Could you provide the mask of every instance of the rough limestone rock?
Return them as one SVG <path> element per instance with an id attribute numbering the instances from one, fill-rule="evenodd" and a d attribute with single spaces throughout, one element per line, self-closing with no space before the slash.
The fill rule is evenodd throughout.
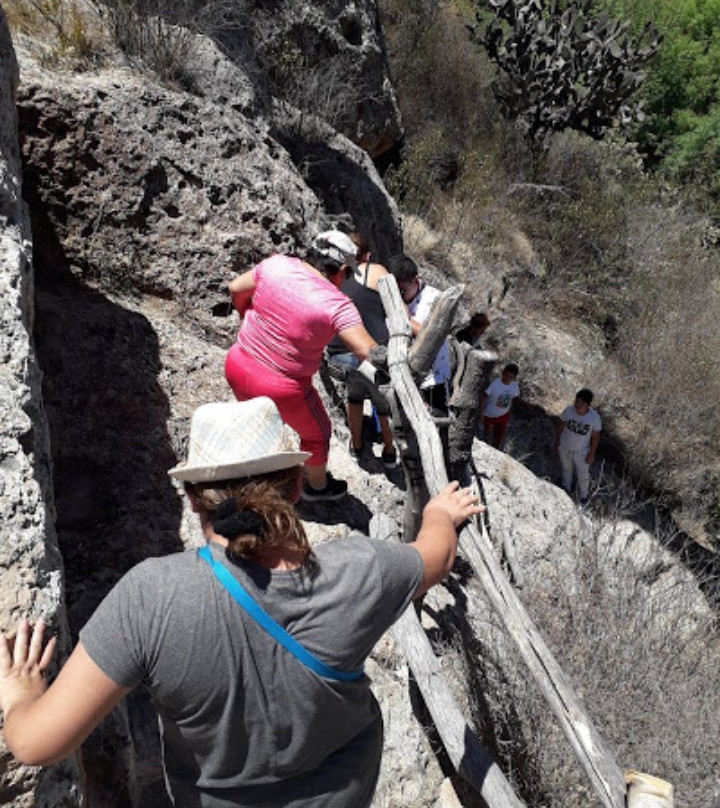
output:
<path id="1" fill-rule="evenodd" d="M 640 519 L 633 521 L 622 515 L 598 521 L 578 511 L 576 504 L 560 487 L 536 477 L 524 464 L 480 441 L 476 441 L 474 447 L 474 462 L 480 474 L 485 496 L 489 504 L 487 520 L 494 543 L 500 548 L 505 540 L 511 540 L 515 548 L 519 564 L 529 585 L 552 578 L 555 583 L 567 573 L 567 565 L 575 563 L 574 553 L 567 550 L 590 532 L 594 533 L 608 564 L 623 563 L 632 567 L 634 577 L 646 581 L 649 587 L 657 585 L 660 578 L 676 587 L 686 586 L 694 591 L 696 596 L 691 608 L 696 615 L 703 617 L 710 614 L 708 604 L 691 573 L 676 561 L 670 552 L 662 547 L 650 533 L 639 525 Z M 658 577 L 652 573 L 656 570 L 662 570 Z"/>
<path id="2" fill-rule="evenodd" d="M 282 148 L 260 127 L 239 113 L 192 96 L 167 91 L 120 69 L 82 77 L 58 76 L 25 63 L 19 101 L 20 122 L 26 166 L 25 193 L 30 203 L 36 240 L 43 247 L 42 262 L 54 272 L 66 271 L 106 292 L 152 295 L 180 301 L 211 327 L 213 306 L 226 298 L 224 286 L 234 271 L 244 270 L 268 253 L 293 251 L 306 244 L 321 225 L 321 209 Z"/>
<path id="3" fill-rule="evenodd" d="M 79 78 L 55 75 L 24 59 L 20 110 L 25 169 L 24 187 L 37 244 L 36 337 L 43 370 L 56 498 L 56 528 L 67 571 L 65 580 L 70 627 L 73 637 L 119 577 L 142 558 L 194 546 L 198 540 L 197 521 L 189 517 L 165 471 L 184 453 L 190 415 L 201 402 L 232 397 L 223 377 L 223 360 L 237 324 L 227 313 L 226 280 L 271 251 L 298 249 L 331 220 L 283 147 L 268 134 L 267 124 L 244 117 L 252 99 L 242 100 L 242 75 L 234 74 L 237 102 L 225 108 L 193 95 L 171 92 L 121 69 Z M 91 737 L 82 749 L 88 797 L 96 806 L 164 806 L 156 720 L 147 695 L 138 690 Z M 366 155 L 342 136 L 330 132 L 333 148 L 341 158 L 336 180 L 352 173 L 354 182 L 334 191 L 334 202 L 341 210 L 343 197 L 371 198 L 388 200 Z M 318 540 L 345 533 L 347 524 L 326 525 L 309 521 L 309 531 Z M 398 241 L 399 220 L 393 204 L 387 203 L 386 237 Z M 359 504 L 351 525 L 367 529 L 367 509 Z M 432 754 L 419 726 L 414 730 L 427 758 Z M 393 678 L 400 702 L 403 684 Z"/>
<path id="4" fill-rule="evenodd" d="M 248 18 L 252 20 L 254 42 L 259 62 L 266 74 L 271 94 L 307 111 L 316 113 L 375 158 L 394 145 L 401 137 L 400 115 L 388 68 L 376 0 L 325 0 L 320 3 L 285 3 L 278 0 L 247 0 Z"/>
<path id="5" fill-rule="evenodd" d="M 259 76 L 251 48 L 251 44 L 241 37 L 242 31 L 235 31 L 234 48 L 222 47 L 209 36 L 198 35 L 192 36 L 192 58 L 188 60 L 184 66 L 186 77 L 194 93 L 211 101 L 217 105 L 230 108 L 249 117 L 258 118 L 263 109 L 267 107 L 269 102 L 265 87 L 258 82 Z"/>
<path id="6" fill-rule="evenodd" d="M 376 0 L 324 0 L 318 3 L 299 2 L 287 3 L 276 0 L 236 0 L 225 4 L 212 0 L 202 0 L 196 3 L 170 4 L 159 12 L 180 32 L 184 50 L 176 67 L 177 78 L 185 87 L 207 98 L 246 112 L 269 112 L 273 98 L 281 102 L 278 112 L 280 120 L 294 107 L 318 116 L 373 157 L 377 157 L 397 144 L 402 136 L 400 114 L 387 63 L 384 39 Z M 208 32 L 188 45 L 191 34 L 183 26 Z"/>
<path id="7" fill-rule="evenodd" d="M 320 200 L 332 225 L 347 230 L 358 227 L 368 240 L 375 260 L 385 263 L 389 257 L 403 250 L 402 223 L 396 204 L 386 191 L 375 167 L 367 153 L 316 116 L 310 116 L 299 110 L 286 106 L 282 114 L 274 116 L 273 133 L 284 146 L 306 182 Z"/>
<path id="8" fill-rule="evenodd" d="M 42 404 L 41 383 L 33 342 L 33 273 L 28 212 L 21 198 L 21 170 L 15 104 L 18 69 L 4 15 L 0 8 L 0 355 L 0 505 L 3 515 L 0 531 L 0 630 L 13 633 L 19 618 L 45 619 L 58 634 L 63 652 L 67 650 L 68 638 L 63 599 L 62 561 L 56 540 L 47 426 Z M 71 806 L 80 804 L 79 774 L 73 760 L 46 772 L 17 764 L 0 743 L 0 802 L 17 806 Z"/>
<path id="9" fill-rule="evenodd" d="M 52 267 L 64 266 L 105 292 L 144 293 L 182 301 L 204 330 L 223 324 L 212 315 L 226 313 L 224 285 L 229 277 L 270 253 L 301 251 L 328 220 L 285 150 L 267 134 L 265 124 L 247 119 L 242 113 L 190 95 L 170 92 L 119 69 L 79 78 L 56 76 L 26 61 L 20 93 L 20 121 L 26 165 L 25 189 L 34 215 L 33 227 Z M 336 155 L 334 205 L 326 214 L 351 214 L 350 226 L 380 231 L 369 216 L 383 217 L 385 239 L 399 245 L 399 216 L 364 154 L 345 139 L 342 150 L 338 136 L 330 147 Z"/>

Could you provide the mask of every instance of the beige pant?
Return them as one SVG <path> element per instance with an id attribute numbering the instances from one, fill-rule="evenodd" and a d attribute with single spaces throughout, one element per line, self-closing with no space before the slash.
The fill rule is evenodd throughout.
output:
<path id="1" fill-rule="evenodd" d="M 585 459 L 588 453 L 589 448 L 573 450 L 560 446 L 559 451 L 562 473 L 562 486 L 569 494 L 572 486 L 573 472 L 576 477 L 578 496 L 582 499 L 588 498 L 589 480 L 589 465 Z"/>

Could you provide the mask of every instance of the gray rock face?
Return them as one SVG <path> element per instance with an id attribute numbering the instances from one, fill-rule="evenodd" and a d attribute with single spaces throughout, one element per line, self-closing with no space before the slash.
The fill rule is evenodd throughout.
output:
<path id="1" fill-rule="evenodd" d="M 317 188 L 329 171 L 333 178 L 323 209 L 299 173 L 287 151 L 268 135 L 266 125 L 249 120 L 240 112 L 190 95 L 170 92 L 121 71 L 59 79 L 28 62 L 20 93 L 20 119 L 26 163 L 25 192 L 34 213 L 33 227 L 44 252 L 42 263 L 55 268 L 64 267 L 106 292 L 146 294 L 183 301 L 205 329 L 213 330 L 216 304 L 226 302 L 225 283 L 233 275 L 273 252 L 302 251 L 318 230 L 338 218 L 388 245 L 399 246 L 399 217 L 365 154 L 336 133 L 329 133 L 325 159 L 310 161 Z M 294 155 L 299 163 L 306 155 Z"/>
<path id="2" fill-rule="evenodd" d="M 63 601 L 62 562 L 56 540 L 47 426 L 43 410 L 40 379 L 33 343 L 33 275 L 28 211 L 20 196 L 21 172 L 15 105 L 18 69 L 4 15 L 0 8 L 0 357 L 0 505 L 3 515 L 0 531 L 0 629 L 12 633 L 19 618 L 46 619 L 59 635 L 61 649 L 67 651 L 68 640 Z M 0 745 L 0 792 L 4 805 L 71 806 L 80 804 L 78 772 L 72 760 L 46 773 L 15 763 L 6 749 Z"/>
<path id="3" fill-rule="evenodd" d="M 191 410 L 204 401 L 231 397 L 222 370 L 225 349 L 233 339 L 236 319 L 227 316 L 226 281 L 272 251 L 301 251 L 315 233 L 335 219 L 304 181 L 287 151 L 268 134 L 269 126 L 243 114 L 255 104 L 242 75 L 207 44 L 213 67 L 227 99 L 224 106 L 193 95 L 168 91 L 121 69 L 79 78 L 55 75 L 24 59 L 19 109 L 25 166 L 24 193 L 29 203 L 36 246 L 37 289 L 35 334 L 44 375 L 44 397 L 51 437 L 59 543 L 65 560 L 68 615 L 73 636 L 117 579 L 141 558 L 182 549 L 179 534 L 196 541 L 197 525 L 183 529 L 182 504 L 165 473 L 182 451 Z M 89 799 L 106 808 L 132 804 L 158 808 L 163 802 L 157 730 L 147 697 L 139 691 L 94 734 L 83 750 Z M 365 210 L 380 218 L 379 199 L 388 215 L 383 237 L 399 241 L 399 218 L 364 152 L 333 130 L 328 135 L 338 156 L 332 201 L 348 226 Z M 349 216 L 342 200 L 356 200 Z M 29 288 L 22 297 L 27 305 L 34 300 Z"/>
<path id="4" fill-rule="evenodd" d="M 186 62 L 187 80 L 192 86 L 194 92 L 219 106 L 227 107 L 253 118 L 260 117 L 261 110 L 269 104 L 266 90 L 260 79 L 249 44 L 244 37 L 239 42 L 237 32 L 234 49 L 222 48 L 211 37 L 199 35 L 192 38 L 192 59 Z"/>
<path id="5" fill-rule="evenodd" d="M 384 264 L 390 256 L 402 251 L 403 243 L 400 215 L 393 199 L 387 194 L 372 161 L 364 151 L 316 117 L 310 117 L 300 111 L 286 106 L 281 116 L 276 114 L 273 130 L 302 174 L 305 181 L 321 201 L 331 224 L 347 230 L 357 227 L 368 239 L 374 259 Z"/>
<path id="6" fill-rule="evenodd" d="M 160 7 L 160 12 L 172 26 L 166 38 L 174 37 L 183 45 L 174 51 L 175 68 L 169 71 L 182 85 L 216 103 L 221 103 L 255 116 L 270 113 L 273 99 L 282 102 L 279 114 L 282 119 L 286 107 L 301 109 L 305 114 L 318 116 L 375 158 L 396 144 L 402 136 L 400 114 L 388 69 L 376 0 L 324 0 L 320 3 L 255 0 L 201 0 L 197 2 L 182 0 Z M 189 29 L 207 33 L 190 45 Z M 148 56 L 132 48 L 132 60 Z"/>
<path id="7" fill-rule="evenodd" d="M 26 166 L 25 189 L 33 212 L 35 236 L 43 250 L 42 263 L 57 272 L 64 269 L 108 293 L 145 294 L 183 301 L 188 308 L 211 316 L 213 303 L 226 299 L 224 285 L 235 271 L 244 270 L 261 257 L 274 252 L 290 252 L 306 244 L 321 225 L 321 208 L 307 188 L 284 150 L 259 127 L 238 113 L 191 96 L 167 91 L 120 71 L 62 79 L 29 65 L 24 71 L 19 106 Z"/>
<path id="8" fill-rule="evenodd" d="M 286 3 L 276 1 L 248 0 L 249 16 L 253 21 L 253 32 L 259 61 L 267 77 L 270 93 L 308 112 L 315 113 L 374 157 L 379 156 L 401 138 L 400 115 L 387 66 L 376 0 L 327 0 L 321 3 Z"/>

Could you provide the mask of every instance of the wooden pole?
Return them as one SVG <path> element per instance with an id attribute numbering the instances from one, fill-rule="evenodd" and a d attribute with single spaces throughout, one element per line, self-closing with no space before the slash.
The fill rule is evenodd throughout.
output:
<path id="1" fill-rule="evenodd" d="M 408 343 L 412 333 L 405 307 L 393 276 L 379 278 L 378 287 L 384 305 L 390 338 L 388 344 L 387 362 L 394 393 L 391 403 L 393 414 L 393 429 L 401 436 L 398 443 L 407 481 L 407 491 L 403 537 L 405 541 L 413 541 L 420 525 L 422 510 L 428 499 L 425 464 L 429 461 L 434 467 L 434 472 L 445 475 L 442 447 L 437 430 L 421 396 L 408 363 Z M 398 395 L 398 384 L 402 389 L 402 394 Z M 421 448 L 419 441 L 428 444 Z M 422 423 L 425 429 L 417 428 Z"/>
<path id="2" fill-rule="evenodd" d="M 471 347 L 452 340 L 453 348 L 458 358 L 458 371 L 462 366 L 462 373 L 455 373 L 455 384 L 449 403 L 454 416 L 450 426 L 448 439 L 450 476 L 464 483 L 468 482 L 468 475 L 467 465 L 470 459 L 478 420 L 481 397 L 486 387 L 490 372 L 498 357 L 494 353 L 472 349 Z"/>
<path id="3" fill-rule="evenodd" d="M 489 808 L 525 808 L 524 803 L 517 797 L 508 781 L 489 753 L 483 747 L 467 723 L 453 696 L 450 688 L 414 609 L 408 608 L 391 629 L 392 635 L 403 652 L 449 757 L 457 772 L 478 791 Z M 394 522 L 386 515 L 378 514 L 370 520 L 370 536 L 382 539 L 397 538 Z"/>
<path id="4" fill-rule="evenodd" d="M 430 370 L 436 356 L 452 327 L 458 305 L 464 289 L 464 285 L 457 285 L 449 288 L 441 293 L 432 304 L 431 313 L 414 340 L 408 355 L 408 361 L 410 369 L 415 376 L 422 379 Z"/>

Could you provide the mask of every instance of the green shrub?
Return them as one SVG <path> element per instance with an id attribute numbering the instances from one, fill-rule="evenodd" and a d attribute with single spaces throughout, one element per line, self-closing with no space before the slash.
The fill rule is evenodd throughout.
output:
<path id="1" fill-rule="evenodd" d="M 693 181 L 696 175 L 713 175 L 718 172 L 714 148 L 708 156 L 702 146 L 703 137 L 713 137 L 717 127 L 713 122 L 718 116 L 716 106 L 720 97 L 720 3 L 715 0 L 604 0 L 603 5 L 637 23 L 649 14 L 663 35 L 663 44 L 648 70 L 648 78 L 640 93 L 645 103 L 646 118 L 637 131 L 637 139 L 650 164 L 661 162 L 669 155 L 672 170 L 683 180 Z M 716 187 L 718 179 L 712 178 L 712 188 Z M 699 166 L 691 166 L 696 160 Z"/>
<path id="2" fill-rule="evenodd" d="M 689 111 L 682 111 L 675 116 L 678 133 L 672 141 L 664 166 L 672 177 L 682 182 L 699 186 L 717 200 L 720 195 L 720 106 L 717 105 L 708 110 L 707 114 L 701 116 Z"/>
<path id="3" fill-rule="evenodd" d="M 407 143 L 402 152 L 402 161 L 398 166 L 389 168 L 384 178 L 387 189 L 408 212 L 433 220 L 433 212 L 437 210 L 442 194 L 437 183 L 437 174 L 434 159 L 448 149 L 448 142 L 441 126 L 433 126 Z"/>

